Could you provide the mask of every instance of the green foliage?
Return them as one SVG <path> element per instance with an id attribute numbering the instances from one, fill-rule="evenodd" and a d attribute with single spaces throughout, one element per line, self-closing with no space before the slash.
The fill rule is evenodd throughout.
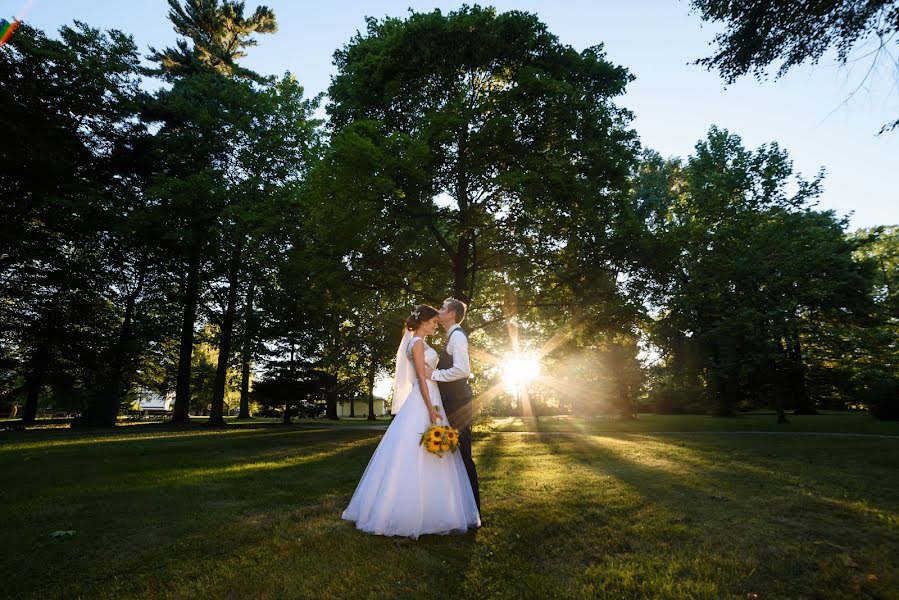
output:
<path id="1" fill-rule="evenodd" d="M 123 148 L 140 135 L 134 119 L 140 97 L 137 50 L 131 38 L 118 31 L 102 32 L 77 21 L 74 27 L 62 27 L 57 41 L 28 26 L 0 54 L 0 68 L 4 81 L 17 82 L 0 89 L 0 114 L 7 137 L 0 151 L 0 185 L 4 190 L 1 207 L 9 222 L 0 237 L 3 307 L 0 319 L 9 356 L 24 379 L 25 419 L 33 419 L 42 390 L 50 385 L 59 404 L 80 410 L 90 405 L 98 387 L 110 378 L 108 367 L 115 353 L 117 329 L 125 310 L 117 267 L 124 217 L 129 211 L 129 198 L 123 182 Z"/>
<path id="2" fill-rule="evenodd" d="M 864 404 L 869 407 L 874 416 L 879 419 L 896 421 L 899 420 L 899 378 L 887 379 L 882 378 L 870 381 L 868 387 L 862 395 L 861 399 Z"/>
<path id="3" fill-rule="evenodd" d="M 786 193 L 793 173 L 787 154 L 775 144 L 750 151 L 744 149 L 738 137 L 712 127 L 707 141 L 700 142 L 686 164 L 663 161 L 651 153 L 638 175 L 639 205 L 651 218 L 646 222 L 663 259 L 652 266 L 658 283 L 653 289 L 654 303 L 662 308 L 652 327 L 655 338 L 666 354 L 667 383 L 662 386 L 664 402 L 686 392 L 705 390 L 719 414 L 730 414 L 737 405 L 752 406 L 769 402 L 782 413 L 785 404 L 800 411 L 815 410 L 806 387 L 804 344 L 827 334 L 827 314 L 839 314 L 842 320 L 864 319 L 870 309 L 871 266 L 852 257 L 858 245 L 844 236 L 845 221 L 838 221 L 832 213 L 812 211 L 810 200 L 820 192 L 821 175 L 812 181 L 796 180 L 794 193 Z"/>
<path id="4" fill-rule="evenodd" d="M 899 3 L 894 0 L 839 0 L 828 2 L 770 2 L 763 0 L 691 0 L 691 5 L 705 20 L 722 23 L 726 29 L 715 36 L 714 42 L 718 47 L 715 54 L 696 62 L 718 72 L 731 84 L 739 77 L 750 73 L 761 80 L 772 63 L 780 63 L 775 76 L 780 77 L 793 67 L 808 61 L 815 64 L 831 49 L 835 49 L 838 61 L 845 65 L 849 61 L 853 50 L 860 50 L 872 41 L 876 50 L 859 58 L 872 60 L 870 72 L 880 59 L 891 56 L 889 46 L 899 32 Z M 894 129 L 899 125 L 899 120 L 885 126 L 882 131 Z"/>
<path id="5" fill-rule="evenodd" d="M 336 419 L 337 399 L 372 397 L 374 380 L 391 368 L 404 317 L 413 305 L 454 295 L 471 304 L 466 326 L 476 349 L 473 383 L 488 412 L 509 414 L 513 397 L 502 386 L 498 361 L 511 351 L 540 351 L 545 371 L 526 402 L 534 414 L 630 415 L 647 402 L 671 412 L 767 407 L 800 411 L 884 405 L 883 382 L 896 380 L 899 244 L 895 226 L 845 235 L 846 221 L 812 208 L 823 178 L 796 179 L 787 153 L 775 144 L 748 151 L 738 137 L 715 127 L 684 162 L 640 150 L 629 112 L 615 105 L 631 78 L 624 68 L 607 62 L 600 44 L 579 52 L 563 44 L 531 13 L 472 7 L 372 20 L 336 53 L 327 127 L 314 117 L 322 98 L 306 98 L 295 76 L 263 77 L 238 64 L 257 35 L 277 31 L 273 12 L 262 6 L 246 17 L 241 1 L 169 0 L 169 18 L 180 37 L 175 47 L 151 52 L 158 69 L 144 70 L 132 38 L 77 22 L 53 39 L 26 25 L 0 53 L 0 99 L 0 121 L 7 135 L 0 149 L 0 206 L 9 222 L 0 235 L 0 411 L 21 403 L 28 421 L 41 405 L 80 412 L 89 424 L 110 425 L 135 390 L 176 391 L 176 420 L 187 421 L 191 398 L 218 425 L 239 384 L 245 410 L 255 372 L 267 407 L 284 406 L 286 419 L 314 395 Z M 850 48 L 868 21 L 863 10 L 841 32 Z M 663 351 L 653 366 L 637 359 L 649 342 Z M 156 75 L 164 85 L 150 95 L 142 89 L 142 77 Z M 822 12 L 843 15 L 844 2 Z"/>
<path id="6" fill-rule="evenodd" d="M 248 36 L 255 34 L 273 33 L 277 31 L 276 19 L 272 10 L 264 6 L 258 7 L 250 17 L 244 17 L 245 3 L 225 0 L 185 0 L 183 7 L 180 0 L 169 0 L 169 17 L 177 33 L 184 38 L 178 40 L 174 49 L 170 48 L 160 51 L 151 48 L 150 60 L 160 63 L 161 69 L 152 72 L 170 77 L 190 76 L 210 71 L 229 77 L 239 77 L 257 80 L 262 79 L 259 75 L 237 64 L 237 60 L 247 55 L 242 49 L 257 45 L 256 41 Z"/>
<path id="7" fill-rule="evenodd" d="M 602 340 L 627 331 L 640 301 L 624 299 L 616 279 L 635 265 L 631 249 L 637 231 L 627 198 L 627 180 L 638 146 L 634 132 L 628 128 L 631 114 L 613 104 L 631 78 L 625 69 L 608 63 L 600 45 L 578 52 L 563 44 L 532 14 L 466 6 L 452 12 L 411 13 L 407 18 L 368 19 L 367 28 L 334 54 L 338 71 L 329 90 L 330 144 L 321 164 L 310 174 L 311 222 L 317 247 L 343 260 L 340 280 L 352 282 L 345 294 L 356 304 L 378 289 L 381 308 L 360 312 L 377 318 L 365 322 L 358 313 L 346 317 L 365 331 L 383 327 L 386 319 L 399 324 L 408 307 L 422 301 L 438 304 L 450 294 L 471 304 L 466 328 L 496 356 L 513 349 L 507 327 L 527 328 L 533 342 L 546 341 L 573 319 L 594 327 Z M 396 340 L 377 344 L 386 358 Z M 489 368 L 477 377 L 490 378 Z"/>
<path id="8" fill-rule="evenodd" d="M 607 63 L 599 46 L 577 52 L 559 42 L 535 16 L 520 12 L 501 13 L 478 7 L 464 7 L 455 12 L 412 13 L 408 19 L 369 20 L 367 29 L 334 55 L 338 71 L 329 90 L 333 153 L 327 163 L 329 181 L 345 183 L 337 174 L 356 170 L 349 185 L 367 190 L 348 206 L 363 217 L 358 223 L 395 233 L 391 263 L 412 255 L 416 265 L 405 264 L 410 285 L 417 287 L 418 276 L 428 283 L 425 297 L 450 294 L 482 307 L 498 300 L 496 281 L 504 279 L 522 291 L 530 283 L 589 268 L 582 276 L 595 288 L 590 276 L 609 260 L 611 242 L 602 235 L 622 211 L 621 200 L 636 147 L 635 134 L 626 128 L 630 114 L 611 103 L 631 78 L 624 69 Z M 435 261 L 452 265 L 432 276 Z M 342 191 L 324 188 L 326 198 Z"/>

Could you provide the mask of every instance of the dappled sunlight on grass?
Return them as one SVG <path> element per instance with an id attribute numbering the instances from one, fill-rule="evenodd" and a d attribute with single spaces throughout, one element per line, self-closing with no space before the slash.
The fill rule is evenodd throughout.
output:
<path id="1" fill-rule="evenodd" d="M 670 540 L 692 539 L 690 531 L 684 527 L 677 513 L 656 503 L 638 486 L 618 476 L 615 469 L 603 464 L 593 448 L 582 439 L 551 436 L 544 440 L 538 435 L 508 437 L 497 434 L 480 448 L 479 463 L 488 463 L 483 471 L 492 508 L 487 517 L 492 523 L 499 522 L 499 531 L 487 530 L 475 550 L 475 557 L 466 576 L 467 591 L 511 597 L 582 597 L 583 587 L 575 582 L 580 572 L 588 565 L 638 553 L 656 552 L 651 541 L 660 537 Z M 497 565 L 494 557 L 501 551 L 510 558 Z M 684 589 L 694 589 L 686 581 Z"/>
<path id="2" fill-rule="evenodd" d="M 364 439 L 343 444 L 327 450 L 289 456 L 276 460 L 253 460 L 231 464 L 205 467 L 175 468 L 168 468 L 142 473 L 137 485 L 129 486 L 133 489 L 183 485 L 197 485 L 209 480 L 241 477 L 263 471 L 271 471 L 294 467 L 313 462 L 322 461 L 362 447 L 374 447 L 378 439 Z M 271 453 L 277 455 L 283 455 L 286 449 Z"/>
<path id="3" fill-rule="evenodd" d="M 885 571 L 894 583 L 898 579 L 886 545 L 899 543 L 894 532 L 891 541 L 859 533 L 858 509 L 867 506 L 832 500 L 841 490 L 809 474 L 800 463 L 772 455 L 763 465 L 742 448 L 760 451 L 751 439 L 740 438 L 735 460 L 731 460 L 733 442 L 724 439 L 711 445 L 694 439 L 623 435 L 609 436 L 547 435 L 512 435 L 495 464 L 502 475 L 515 474 L 498 492 L 489 491 L 488 497 L 499 495 L 501 525 L 508 531 L 528 531 L 531 540 L 519 551 L 531 569 L 555 574 L 555 582 L 564 586 L 551 594 L 566 597 L 640 595 L 675 597 L 718 597 L 767 588 L 773 595 L 793 596 L 815 579 L 816 569 L 834 570 L 831 548 L 838 544 L 849 561 L 878 572 L 881 590 Z M 817 590 L 858 589 L 871 583 L 856 573 L 845 574 L 846 582 L 831 581 L 832 574 Z M 530 456 L 537 464 L 527 469 L 507 462 L 509 457 Z M 523 544 L 508 535 L 496 545 L 517 548 Z M 868 516 L 889 520 L 890 510 L 871 509 Z M 540 581 L 529 580 L 522 590 L 542 589 Z M 552 472 L 552 487 L 542 490 L 539 483 Z M 781 572 L 790 563 L 794 576 L 785 578 Z M 511 487 L 531 491 L 524 495 L 508 493 Z M 811 550 L 803 550 L 810 535 L 816 541 Z M 821 441 L 802 441 L 813 447 Z M 523 578 L 524 566 L 514 574 Z M 838 467 L 853 469 L 844 461 Z"/>
<path id="4" fill-rule="evenodd" d="M 879 421 L 866 414 L 856 414 L 788 415 L 788 424 L 777 424 L 774 414 L 741 414 L 734 417 L 718 417 L 707 415 L 665 415 L 641 413 L 636 419 L 623 419 L 618 415 L 600 415 L 588 418 L 568 415 L 533 417 L 495 417 L 489 424 L 490 429 L 506 432 L 538 431 L 553 432 L 610 433 L 657 433 L 670 432 L 677 433 L 694 432 L 698 435 L 722 432 L 788 433 L 793 432 L 818 433 L 855 433 L 885 435 L 895 437 L 899 442 L 899 422 Z"/>
<path id="5" fill-rule="evenodd" d="M 894 529 L 899 528 L 899 512 L 887 510 L 871 506 L 867 501 L 861 500 L 854 500 L 840 499 L 818 496 L 818 500 L 836 505 L 842 508 L 854 511 Z"/>
<path id="6" fill-rule="evenodd" d="M 830 503 L 891 525 L 899 525 L 899 518 L 896 511 L 881 507 L 871 506 L 868 501 L 852 500 L 849 496 L 856 493 L 852 488 L 852 474 L 848 474 L 834 485 L 828 483 L 819 476 L 810 480 L 808 471 L 813 468 L 811 458 L 786 452 L 793 462 L 784 464 L 783 459 L 778 459 L 779 469 L 767 465 L 768 460 L 741 452 L 717 453 L 705 448 L 698 448 L 683 442 L 677 443 L 650 436 L 627 436 L 623 439 L 639 444 L 641 450 L 651 454 L 651 458 L 643 456 L 633 448 L 620 454 L 647 467 L 658 467 L 662 462 L 669 472 L 679 472 L 692 478 L 705 478 L 714 489 L 732 489 L 735 478 L 745 482 L 758 482 L 758 494 L 765 488 L 765 494 L 769 495 L 778 487 L 781 494 L 813 498 L 818 501 Z M 815 457 L 819 464 L 818 470 L 827 471 L 829 463 L 826 455 Z M 602 438 L 604 446 L 616 438 L 608 436 Z M 610 445 L 620 446 L 617 441 Z"/>
<path id="7" fill-rule="evenodd" d="M 167 431 L 163 429 L 157 429 L 153 433 L 135 432 L 122 433 L 112 432 L 107 433 L 85 432 L 62 430 L 63 436 L 37 441 L 18 442 L 13 438 L 0 439 L 0 453 L 28 450 L 39 450 L 77 446 L 89 446 L 105 444 L 135 442 L 159 440 L 188 440 L 199 437 L 234 435 L 254 433 L 254 430 L 228 427 L 204 430 L 199 428 L 179 431 Z M 29 434 L 44 437 L 37 433 Z M 79 434 L 83 437 L 71 437 Z"/>
<path id="8" fill-rule="evenodd" d="M 756 464 L 745 464 L 736 462 L 725 456 L 707 454 L 696 448 L 685 443 L 673 443 L 662 438 L 645 435 L 631 435 L 623 434 L 618 436 L 608 435 L 593 435 L 585 436 L 584 443 L 592 444 L 602 451 L 612 452 L 620 459 L 633 462 L 643 468 L 659 469 L 682 478 L 687 476 L 705 478 L 722 473 L 732 474 L 736 471 L 743 471 L 764 477 L 783 478 L 781 474 Z"/>
<path id="9" fill-rule="evenodd" d="M 0 597 L 181 598 L 419 598 L 437 592 L 453 598 L 575 598 L 638 597 L 693 598 L 747 597 L 888 597 L 899 585 L 898 483 L 895 477 L 899 446 L 889 439 L 613 433 L 588 434 L 590 422 L 568 419 L 569 434 L 551 430 L 560 423 L 540 420 L 531 433 L 478 433 L 473 447 L 480 477 L 485 528 L 464 535 L 424 536 L 417 541 L 362 534 L 340 517 L 383 431 L 283 428 L 257 429 L 250 435 L 153 436 L 128 444 L 90 444 L 85 433 L 72 434 L 80 444 L 49 452 L 40 447 L 0 453 L 0 467 L 13 484 L 2 493 L 8 509 L 3 539 L 10 551 Z M 54 530 L 75 530 L 72 537 L 50 538 Z M 509 418 L 508 424 L 527 424 L 527 420 Z"/>

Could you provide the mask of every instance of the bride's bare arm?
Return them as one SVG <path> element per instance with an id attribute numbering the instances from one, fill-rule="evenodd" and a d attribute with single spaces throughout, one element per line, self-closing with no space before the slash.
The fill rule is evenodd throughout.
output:
<path id="1" fill-rule="evenodd" d="M 421 395 L 431 418 L 431 422 L 435 424 L 437 414 L 431 402 L 427 381 L 425 366 L 424 351 L 424 343 L 419 344 L 417 339 L 412 348 L 412 356 Z"/>

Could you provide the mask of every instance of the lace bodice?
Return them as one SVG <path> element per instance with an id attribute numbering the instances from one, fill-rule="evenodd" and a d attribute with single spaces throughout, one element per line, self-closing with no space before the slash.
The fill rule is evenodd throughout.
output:
<path id="1" fill-rule="evenodd" d="M 425 350 L 424 354 L 425 362 L 433 368 L 436 368 L 439 358 L 437 351 L 432 348 L 421 338 L 417 336 L 413 336 L 410 340 L 406 350 L 406 354 L 409 360 L 414 362 L 412 356 L 412 349 L 417 340 L 421 340 L 424 345 Z"/>

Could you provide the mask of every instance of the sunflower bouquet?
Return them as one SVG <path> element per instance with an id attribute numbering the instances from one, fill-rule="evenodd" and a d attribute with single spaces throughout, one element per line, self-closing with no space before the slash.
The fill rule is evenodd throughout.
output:
<path id="1" fill-rule="evenodd" d="M 424 446 L 427 451 L 440 457 L 446 452 L 454 452 L 458 449 L 459 439 L 459 431 L 448 425 L 441 425 L 431 425 L 426 431 L 421 434 L 419 445 Z"/>

